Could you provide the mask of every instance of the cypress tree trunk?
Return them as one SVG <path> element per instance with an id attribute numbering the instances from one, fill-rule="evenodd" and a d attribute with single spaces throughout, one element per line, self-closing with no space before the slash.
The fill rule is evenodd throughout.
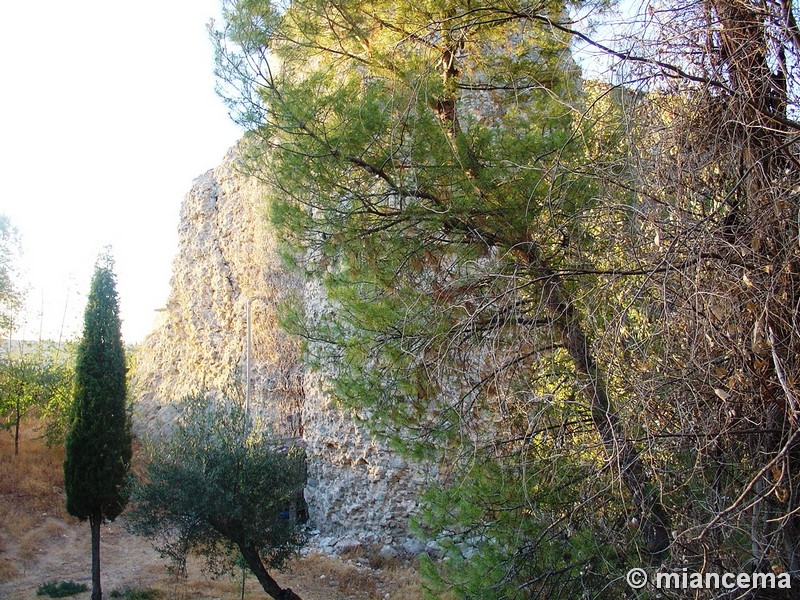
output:
<path id="1" fill-rule="evenodd" d="M 89 518 L 91 530 L 92 569 L 92 600 L 102 600 L 102 595 L 100 569 L 100 528 L 102 520 L 100 513 L 94 513 Z"/>

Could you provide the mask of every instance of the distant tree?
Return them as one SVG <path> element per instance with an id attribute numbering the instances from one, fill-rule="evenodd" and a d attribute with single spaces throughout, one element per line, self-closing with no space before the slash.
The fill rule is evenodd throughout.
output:
<path id="1" fill-rule="evenodd" d="M 57 358 L 47 364 L 48 373 L 47 377 L 48 385 L 47 392 L 41 399 L 36 410 L 43 429 L 43 435 L 47 445 L 51 447 L 64 444 L 70 423 L 70 415 L 73 396 L 74 366 L 74 358 L 71 353 L 65 358 L 61 360 Z"/>
<path id="2" fill-rule="evenodd" d="M 70 415 L 70 425 L 66 440 L 66 456 L 64 466 L 67 511 L 78 519 L 90 521 L 92 541 L 92 600 L 100 600 L 102 596 L 100 577 L 100 525 L 105 519 L 114 520 L 120 513 L 128 502 L 127 479 L 132 452 L 129 421 L 126 409 L 126 360 L 121 335 L 118 303 L 112 258 L 107 253 L 98 258 L 85 313 L 83 336 L 77 348 L 73 406 Z"/>
<path id="3" fill-rule="evenodd" d="M 71 368 L 56 356 L 52 356 L 40 347 L 28 351 L 8 352 L 0 357 L 0 418 L 4 418 L 3 427 L 14 431 L 15 447 L 15 455 L 19 453 L 20 431 L 22 421 L 34 409 L 45 420 L 46 434 L 49 444 L 63 438 L 63 429 L 71 387 Z"/>
<path id="4" fill-rule="evenodd" d="M 18 233 L 8 217 L 0 214 L 0 326 L 3 331 L 10 331 L 13 321 L 14 314 L 21 305 L 23 296 L 15 279 L 14 259 L 19 250 L 19 238 Z"/>
<path id="5" fill-rule="evenodd" d="M 153 540 L 158 550 L 172 559 L 180 571 L 184 570 L 187 554 L 192 552 L 205 556 L 211 569 L 218 572 L 235 566 L 238 551 L 267 594 L 278 600 L 300 600 L 291 589 L 282 589 L 266 569 L 282 569 L 303 543 L 302 531 L 292 509 L 305 484 L 305 456 L 294 449 L 279 449 L 269 430 L 255 424 L 240 406 L 231 402 L 217 403 L 207 395 L 199 394 L 185 399 L 181 408 L 182 420 L 173 435 L 149 446 L 146 476 L 134 489 L 135 507 L 128 517 L 132 530 Z"/>

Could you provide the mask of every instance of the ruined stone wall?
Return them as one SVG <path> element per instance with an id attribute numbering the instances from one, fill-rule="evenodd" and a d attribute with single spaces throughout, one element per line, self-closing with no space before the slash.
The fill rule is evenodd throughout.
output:
<path id="1" fill-rule="evenodd" d="M 304 282 L 284 269 L 277 253 L 277 241 L 264 216 L 264 185 L 240 172 L 235 152 L 230 152 L 220 166 L 196 179 L 183 204 L 180 217 L 178 253 L 174 260 L 170 295 L 156 329 L 145 339 L 139 352 L 133 386 L 135 400 L 134 427 L 138 433 L 166 430 L 178 414 L 174 402 L 187 394 L 202 389 L 242 395 L 245 368 L 246 306 L 252 298 L 252 330 L 251 407 L 270 418 L 281 435 L 298 438 L 307 450 L 309 477 L 306 491 L 311 527 L 319 531 L 318 542 L 324 549 L 339 550 L 357 543 L 414 549 L 407 532 L 408 515 L 414 511 L 424 475 L 374 440 L 352 416 L 335 405 L 326 392 L 326 374 L 304 369 L 299 344 L 282 331 L 276 321 L 276 306 L 291 294 L 298 296 L 311 311 L 323 310 L 327 300 L 319 283 Z"/>

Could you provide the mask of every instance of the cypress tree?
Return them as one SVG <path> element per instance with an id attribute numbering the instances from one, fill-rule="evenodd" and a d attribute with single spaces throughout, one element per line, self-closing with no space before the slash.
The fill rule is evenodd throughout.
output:
<path id="1" fill-rule="evenodd" d="M 71 410 L 69 431 L 66 441 L 66 456 L 64 466 L 67 511 L 82 521 L 89 520 L 91 528 L 93 600 L 100 600 L 102 596 L 100 580 L 100 525 L 105 520 L 114 520 L 122 511 L 128 500 L 126 484 L 131 457 L 131 436 L 126 407 L 126 368 L 112 258 L 107 254 L 102 254 L 96 265 L 84 318 L 84 332 L 77 350 L 73 405 Z"/>

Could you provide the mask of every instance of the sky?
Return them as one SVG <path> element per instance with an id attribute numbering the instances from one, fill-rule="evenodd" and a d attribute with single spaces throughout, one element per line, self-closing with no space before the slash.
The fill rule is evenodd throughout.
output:
<path id="1" fill-rule="evenodd" d="M 180 204 L 195 178 L 216 165 L 243 132 L 229 120 L 226 107 L 214 92 L 213 50 L 206 27 L 211 19 L 219 20 L 220 0 L 145 0 L 122 2 L 103 0 L 40 0 L 33 2 L 10 0 L 0 3 L 0 213 L 8 216 L 21 235 L 23 254 L 19 263 L 28 304 L 14 337 L 28 339 L 74 339 L 80 335 L 84 308 L 95 261 L 102 249 L 110 244 L 115 257 L 124 341 L 138 344 L 152 328 L 158 309 L 167 302 L 172 262 L 176 252 Z"/>
<path id="2" fill-rule="evenodd" d="M 139 343 L 152 328 L 157 310 L 167 302 L 172 262 L 176 252 L 180 204 L 194 178 L 217 165 L 243 132 L 229 120 L 226 107 L 214 92 L 213 50 L 206 27 L 212 17 L 219 21 L 220 0 L 140 0 L 132 3 L 103 0 L 39 0 L 35 2 L 12 0 L 0 3 L 0 214 L 6 214 L 21 235 L 22 255 L 18 263 L 27 293 L 27 308 L 16 338 L 73 339 L 80 335 L 83 313 L 96 257 L 110 244 L 115 260 L 124 341 Z"/>

